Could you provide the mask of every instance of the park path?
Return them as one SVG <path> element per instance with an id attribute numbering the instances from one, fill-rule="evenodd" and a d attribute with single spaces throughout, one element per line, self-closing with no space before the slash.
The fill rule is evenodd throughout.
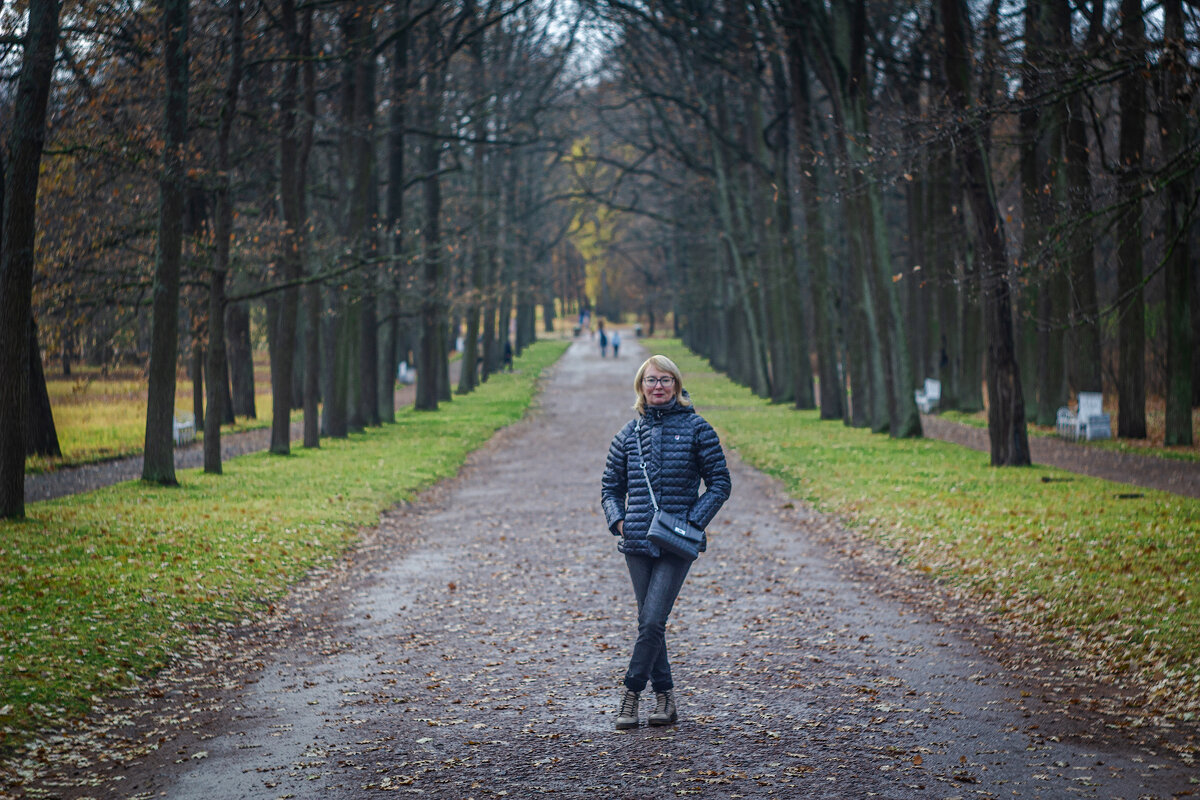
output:
<path id="1" fill-rule="evenodd" d="M 247 626 L 98 714 L 87 728 L 45 745 L 39 777 L 27 784 L 28 796 L 206 800 L 246 798 L 372 798 L 397 793 L 439 798 L 607 797 L 646 800 L 692 795 L 703 798 L 1164 798 L 1195 791 L 1190 769 L 1148 728 L 1133 739 L 1117 721 L 1092 711 L 1094 690 L 1046 661 L 1030 672 L 1003 667 L 991 654 L 996 638 L 965 613 L 910 599 L 913 583 L 832 520 L 788 499 L 778 484 L 730 455 L 734 495 L 710 528 L 710 547 L 688 577 L 669 627 L 681 714 L 678 727 L 612 730 L 618 687 L 635 629 L 635 609 L 624 566 L 599 512 L 599 478 L 609 439 L 630 415 L 631 377 L 644 352 L 632 340 L 620 360 L 602 359 L 590 342 L 576 342 L 551 372 L 536 411 L 473 455 L 460 475 L 385 516 L 350 557 L 301 586 L 272 616 Z"/>

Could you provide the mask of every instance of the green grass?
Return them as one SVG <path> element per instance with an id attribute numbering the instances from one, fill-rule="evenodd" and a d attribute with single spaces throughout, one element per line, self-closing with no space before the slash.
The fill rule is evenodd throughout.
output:
<path id="1" fill-rule="evenodd" d="M 907 565 L 965 587 L 992 609 L 1014 613 L 1033 623 L 1072 652 L 1144 680 L 1164 678 L 1180 713 L 1200 712 L 1200 501 L 1090 478 L 1046 467 L 1000 469 L 989 467 L 987 454 L 935 440 L 898 440 L 818 419 L 819 414 L 771 404 L 713 372 L 707 363 L 673 341 L 656 345 L 679 363 L 697 407 L 746 461 L 783 480 L 791 494 L 841 518 L 897 552 Z"/>
<path id="2" fill-rule="evenodd" d="M 26 459 L 26 473 L 35 474 L 62 468 L 140 454 L 144 446 L 147 396 L 147 382 L 142 376 L 126 372 L 104 377 L 94 368 L 84 368 L 71 377 L 48 376 L 47 387 L 62 456 L 57 458 L 31 456 Z M 257 385 L 267 388 L 256 396 L 257 419 L 241 418 L 234 424 L 222 426 L 223 432 L 233 433 L 270 426 L 271 420 L 271 395 L 268 376 L 264 375 Z M 176 388 L 176 415 L 192 414 L 192 381 L 180 378 Z M 202 431 L 197 431 L 197 439 L 203 440 Z"/>
<path id="3" fill-rule="evenodd" d="M 289 458 L 255 454 L 228 461 L 220 477 L 189 469 L 180 473 L 180 488 L 160 488 L 133 481 L 77 497 L 31 504 L 27 521 L 0 523 L 0 747 L 10 746 L 36 728 L 84 712 L 91 696 L 111 691 L 157 669 L 195 633 L 252 617 L 311 568 L 335 558 L 355 541 L 357 529 L 377 523 L 380 511 L 457 472 L 467 454 L 487 441 L 496 430 L 519 419 L 530 405 L 540 373 L 561 355 L 568 343 L 547 341 L 534 344 L 516 362 L 514 372 L 495 374 L 478 391 L 445 404 L 435 413 L 400 410 L 396 423 L 339 440 L 324 439 L 319 450 L 294 449 Z"/>
<path id="4" fill-rule="evenodd" d="M 1192 446 L 1165 446 L 1165 413 L 1161 398 L 1148 402 L 1146 412 L 1148 437 L 1142 440 L 1122 439 L 1117 438 L 1076 443 L 1082 447 L 1089 447 L 1142 456 L 1189 462 L 1200 462 L 1200 436 Z M 949 410 L 938 413 L 945 419 L 974 427 L 987 429 L 986 413 L 982 411 L 971 413 Z M 1027 422 L 1028 434 L 1032 437 L 1056 437 L 1057 432 L 1054 426 L 1041 426 Z M 1200 431 L 1200 408 L 1193 409 L 1193 431 Z M 1116 413 L 1110 413 L 1115 433 Z"/>

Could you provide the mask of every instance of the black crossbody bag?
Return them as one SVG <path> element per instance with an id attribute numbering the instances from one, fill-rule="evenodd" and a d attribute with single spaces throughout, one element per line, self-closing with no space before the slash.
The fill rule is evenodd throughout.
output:
<path id="1" fill-rule="evenodd" d="M 635 428 L 635 439 L 642 471 L 655 513 L 646 537 L 664 550 L 688 560 L 695 560 L 699 555 L 703 532 L 686 521 L 659 508 L 648 474 L 640 440 L 640 419 Z"/>

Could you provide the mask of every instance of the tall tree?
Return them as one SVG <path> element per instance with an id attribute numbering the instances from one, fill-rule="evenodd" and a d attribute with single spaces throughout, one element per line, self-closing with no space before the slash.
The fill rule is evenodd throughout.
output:
<path id="1" fill-rule="evenodd" d="M 187 180 L 184 152 L 187 138 L 189 63 L 187 47 L 189 10 L 188 0 L 162 0 L 162 35 L 166 82 L 157 250 L 154 280 L 152 334 L 149 368 L 149 384 L 142 479 L 165 485 L 175 485 L 173 425 L 175 400 L 178 335 L 178 318 L 184 206 Z"/>
<path id="2" fill-rule="evenodd" d="M 321 367 L 321 315 L 322 287 L 318 281 L 310 280 L 304 288 L 305 312 L 304 339 L 303 440 L 304 448 L 319 448 L 320 429 Z M 304 108 L 296 170 L 300 192 L 298 217 L 307 223 L 309 207 L 307 185 L 317 112 L 316 105 L 316 68 L 313 47 L 314 8 L 310 5 L 305 10 L 299 38 L 303 61 L 302 78 Z"/>
<path id="3" fill-rule="evenodd" d="M 469 45 L 471 81 L 476 93 L 472 115 L 473 139 L 471 146 L 472 214 L 469 253 L 470 265 L 466 276 L 469 281 L 463 308 L 465 320 L 464 344 L 457 392 L 462 395 L 471 392 L 479 383 L 478 357 L 483 285 L 487 270 L 487 249 L 483 241 L 486 191 L 486 142 L 490 116 L 488 111 L 490 88 L 485 75 L 484 44 L 485 34 L 482 28 L 474 34 Z M 464 13 L 471 16 L 473 24 L 476 12 L 474 0 L 466 0 Z"/>
<path id="4" fill-rule="evenodd" d="M 389 235 L 391 284 L 385 291 L 389 326 L 386 387 L 381 393 L 383 404 L 381 414 L 384 421 L 393 421 L 395 417 L 394 377 L 402 360 L 407 361 L 401 342 L 403 327 L 400 319 L 402 308 L 401 304 L 407 272 L 405 264 L 404 212 L 406 127 L 411 86 L 408 66 L 410 39 L 410 0 L 400 0 L 394 4 L 395 30 L 391 56 L 391 87 L 387 149 L 388 174 L 385 209 L 386 221 L 385 229 Z"/>
<path id="5" fill-rule="evenodd" d="M 1030 459 L 1020 373 L 1014 343 L 1011 292 L 1006 271 L 1008 261 L 1002 220 L 996 205 L 996 196 L 978 119 L 980 111 L 974 100 L 971 86 L 972 60 L 965 0 L 940 0 L 945 46 L 944 57 L 950 100 L 963 129 L 960 155 L 979 246 L 979 267 L 987 351 L 988 420 L 991 464 L 995 466 L 1021 466 L 1031 464 Z"/>
<path id="6" fill-rule="evenodd" d="M 350 138 L 353 143 L 353 192 L 351 196 L 350 233 L 354 240 L 354 251 L 358 269 L 358 366 L 359 406 L 357 415 L 365 426 L 378 426 L 380 422 L 379 408 L 378 315 L 377 293 L 380 286 L 380 271 L 378 267 L 378 185 L 375 148 L 376 78 L 374 43 L 374 16 L 368 3 L 356 5 L 358 42 L 350 49 L 357 56 L 353 67 L 356 71 L 354 105 Z"/>
<path id="7" fill-rule="evenodd" d="M 1068 360 L 1071 384 L 1076 391 L 1102 392 L 1102 363 L 1099 304 L 1097 286 L 1092 214 L 1091 149 L 1088 142 L 1087 93 L 1085 87 L 1077 87 L 1066 98 L 1067 115 L 1064 176 L 1067 186 L 1067 208 L 1071 226 L 1069 233 L 1070 332 L 1069 337 L 1070 356 Z M 1089 59 L 1098 48 L 1104 29 L 1105 0 L 1093 0 L 1087 35 L 1075 54 L 1077 59 Z M 1071 41 L 1070 25 L 1058 34 L 1065 45 Z"/>
<path id="8" fill-rule="evenodd" d="M 1192 326 L 1192 290 L 1193 266 L 1190 262 L 1189 230 L 1196 204 L 1193 194 L 1193 165 L 1185 162 L 1176 167 L 1167 189 L 1166 218 L 1167 248 L 1166 260 L 1167 386 L 1165 422 L 1165 445 L 1191 445 L 1193 441 L 1191 403 L 1195 376 L 1192 371 L 1192 354 L 1196 333 Z M 1164 54 L 1162 60 L 1163 77 L 1160 83 L 1167 156 L 1175 162 L 1186 159 L 1185 153 L 1197 127 L 1195 118 L 1189 112 L 1192 89 L 1188 80 L 1189 71 L 1182 0 L 1164 0 Z"/>
<path id="9" fill-rule="evenodd" d="M 279 196 L 286 228 L 280 256 L 281 277 L 285 284 L 280 296 L 269 303 L 271 338 L 270 367 L 272 390 L 272 418 L 270 452 L 285 455 L 290 453 L 290 442 L 293 374 L 295 365 L 299 288 L 298 284 L 303 272 L 305 220 L 301 218 L 303 183 L 298 168 L 300 157 L 301 127 L 299 104 L 301 57 L 295 0 L 281 0 L 281 13 L 289 58 L 283 66 L 279 106 L 280 120 L 279 159 Z"/>
<path id="10" fill-rule="evenodd" d="M 415 407 L 421 410 L 436 410 L 442 396 L 440 384 L 448 357 L 445 338 L 446 294 L 445 277 L 446 271 L 441 232 L 442 194 L 440 170 L 444 143 L 439 131 L 450 43 L 435 4 L 435 12 L 430 14 L 424 27 L 427 61 L 422 83 L 422 124 L 426 133 L 420 150 L 423 194 L 424 198 L 422 236 L 424 246 L 421 289 L 421 335 L 418 365 Z"/>
<path id="11" fill-rule="evenodd" d="M 1145 311 L 1143 283 L 1142 185 L 1142 162 L 1145 143 L 1146 88 L 1143 74 L 1146 64 L 1145 22 L 1141 0 L 1121 0 L 1118 39 L 1125 71 L 1118 88 L 1121 117 L 1119 135 L 1120 189 L 1125 208 L 1117 234 L 1118 348 L 1118 406 L 1117 435 L 1123 438 L 1146 438 L 1145 395 Z"/>
<path id="12" fill-rule="evenodd" d="M 204 472 L 218 474 L 222 472 L 221 445 L 221 425 L 224 419 L 226 386 L 225 329 L 225 289 L 230 260 L 233 218 L 230 171 L 232 167 L 231 140 L 243 69 L 243 15 L 241 0 L 230 0 L 229 62 L 223 102 L 219 112 L 217 136 L 216 181 L 213 234 L 213 261 L 210 280 L 208 326 L 209 345 L 207 355 L 207 413 L 204 424 Z"/>

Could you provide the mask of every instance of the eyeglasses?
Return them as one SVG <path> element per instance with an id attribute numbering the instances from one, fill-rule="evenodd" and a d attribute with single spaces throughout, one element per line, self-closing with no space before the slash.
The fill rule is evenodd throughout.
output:
<path id="1" fill-rule="evenodd" d="M 654 377 L 650 376 L 645 376 L 643 379 L 644 386 L 649 387 L 653 387 L 661 385 L 665 388 L 669 388 L 674 384 L 675 380 L 673 376 Z"/>

